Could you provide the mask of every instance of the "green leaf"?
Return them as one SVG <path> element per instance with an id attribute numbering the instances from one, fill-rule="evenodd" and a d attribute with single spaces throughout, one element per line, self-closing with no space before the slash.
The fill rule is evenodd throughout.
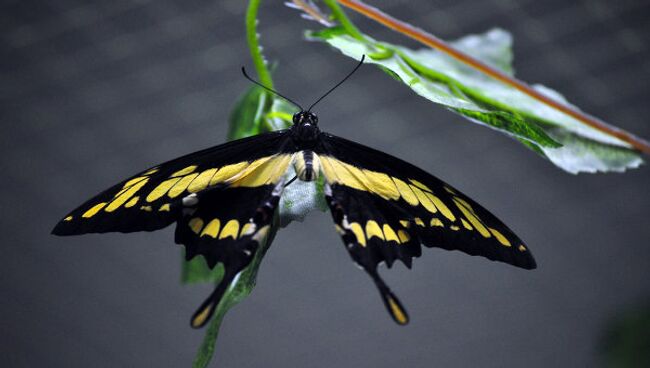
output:
<path id="1" fill-rule="evenodd" d="M 189 261 L 186 261 L 184 256 L 182 259 L 181 282 L 187 284 L 204 283 L 208 282 L 215 283 L 222 279 L 224 270 L 222 265 L 220 264 L 211 270 L 203 257 L 196 257 Z"/>
<path id="2" fill-rule="evenodd" d="M 472 121 L 489 127 L 511 136 L 569 173 L 620 171 L 638 167 L 642 162 L 640 154 L 631 148 L 628 143 L 585 124 L 532 98 L 513 88 L 461 63 L 442 53 L 432 49 L 412 50 L 401 46 L 375 40 L 365 35 L 361 38 L 348 34 L 343 28 L 338 27 L 307 33 L 308 39 L 324 41 L 344 54 L 358 60 L 364 54 L 368 56 L 367 61 L 378 66 L 392 77 L 402 82 L 419 95 L 435 103 L 446 107 Z M 494 29 L 484 34 L 467 36 L 453 43 L 454 47 L 510 75 L 514 73 L 512 66 L 512 38 L 507 31 Z M 567 102 L 559 93 L 537 84 L 534 89 L 562 102 Z"/>
<path id="3" fill-rule="evenodd" d="M 558 129 L 550 129 L 549 134 L 558 141 L 563 143 L 563 147 L 556 149 L 551 149 L 540 147 L 544 155 L 550 160 L 568 172 L 572 173 L 587 172 L 591 173 L 602 172 L 624 172 L 626 168 L 636 168 L 643 163 L 638 152 L 628 148 L 613 145 L 609 145 L 592 140 L 566 130 Z"/>
<path id="4" fill-rule="evenodd" d="M 647 302 L 628 310 L 622 310 L 616 311 L 615 316 L 607 325 L 598 350 L 602 359 L 601 366 L 609 368 L 621 368 L 650 367 L 650 306 Z"/>
<path id="5" fill-rule="evenodd" d="M 228 141 L 234 140 L 256 135 L 262 132 L 262 123 L 264 119 L 264 115 L 268 109 L 271 103 L 271 99 L 268 92 L 257 86 L 253 86 L 240 98 L 230 115 L 229 120 L 229 129 L 227 137 Z"/>

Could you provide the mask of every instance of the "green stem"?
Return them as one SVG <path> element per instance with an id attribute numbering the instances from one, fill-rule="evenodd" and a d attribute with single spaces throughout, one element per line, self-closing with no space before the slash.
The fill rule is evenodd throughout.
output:
<path id="1" fill-rule="evenodd" d="M 368 41 L 364 35 L 352 22 L 347 16 L 341 7 L 336 0 L 324 0 L 324 4 L 330 9 L 335 20 L 352 36 L 357 39 L 361 41 Z"/>
<path id="2" fill-rule="evenodd" d="M 257 32 L 257 24 L 258 20 L 257 15 L 261 0 L 250 0 L 248 6 L 246 14 L 245 22 L 248 46 L 260 83 L 269 88 L 273 88 L 273 81 L 269 70 L 262 54 L 259 39 L 259 35 Z"/>

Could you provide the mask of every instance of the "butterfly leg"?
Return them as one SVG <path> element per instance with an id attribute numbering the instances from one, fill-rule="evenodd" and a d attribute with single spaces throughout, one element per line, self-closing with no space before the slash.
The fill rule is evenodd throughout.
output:
<path id="1" fill-rule="evenodd" d="M 296 180 L 299 178 L 296 176 L 294 176 L 294 177 L 284 184 L 285 189 L 287 187 Z"/>

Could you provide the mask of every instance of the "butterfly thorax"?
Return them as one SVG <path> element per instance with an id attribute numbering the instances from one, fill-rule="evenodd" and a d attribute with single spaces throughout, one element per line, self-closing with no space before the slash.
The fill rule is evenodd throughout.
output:
<path id="1" fill-rule="evenodd" d="M 293 160 L 293 164 L 297 177 L 303 181 L 312 181 L 318 179 L 320 172 L 320 161 L 317 155 L 312 151 L 319 141 L 320 131 L 318 127 L 318 117 L 313 113 L 309 111 L 301 111 L 293 115 L 293 121 L 294 125 L 291 128 L 291 136 L 296 147 L 299 151 L 295 153 Z"/>
<path id="2" fill-rule="evenodd" d="M 290 128 L 293 141 L 299 149 L 309 149 L 314 147 L 317 143 L 320 132 L 318 125 L 318 117 L 313 113 L 309 111 L 301 111 L 293 115 L 293 121 L 294 125 Z"/>

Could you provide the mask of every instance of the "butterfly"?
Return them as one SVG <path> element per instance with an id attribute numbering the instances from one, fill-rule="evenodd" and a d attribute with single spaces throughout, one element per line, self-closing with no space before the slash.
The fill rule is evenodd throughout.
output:
<path id="1" fill-rule="evenodd" d="M 241 139 L 193 153 L 147 169 L 115 185 L 92 198 L 64 217 L 51 232 L 56 235 L 73 235 L 89 233 L 155 231 L 176 223 L 175 242 L 185 246 L 187 260 L 199 255 L 204 257 L 210 269 L 222 262 L 224 269 L 224 277 L 191 318 L 191 327 L 200 328 L 208 322 L 231 282 L 249 265 L 255 253 L 270 232 L 274 215 L 285 189 L 295 179 L 308 182 L 323 180 L 323 193 L 336 229 L 353 261 L 372 278 L 392 319 L 400 325 L 408 324 L 409 316 L 399 300 L 378 274 L 378 265 L 384 263 L 390 268 L 397 259 L 411 269 L 412 258 L 421 256 L 421 246 L 456 250 L 527 269 L 534 269 L 536 264 L 530 250 L 508 227 L 480 205 L 456 189 L 419 168 L 395 157 L 352 141 L 320 131 L 316 114 L 311 109 L 357 70 L 363 62 L 363 57 L 354 70 L 307 109 L 252 79 L 241 69 L 249 80 L 295 104 L 301 110 L 293 115 L 293 124 L 290 128 Z M 296 174 L 290 181 L 285 173 L 292 171 Z"/>

